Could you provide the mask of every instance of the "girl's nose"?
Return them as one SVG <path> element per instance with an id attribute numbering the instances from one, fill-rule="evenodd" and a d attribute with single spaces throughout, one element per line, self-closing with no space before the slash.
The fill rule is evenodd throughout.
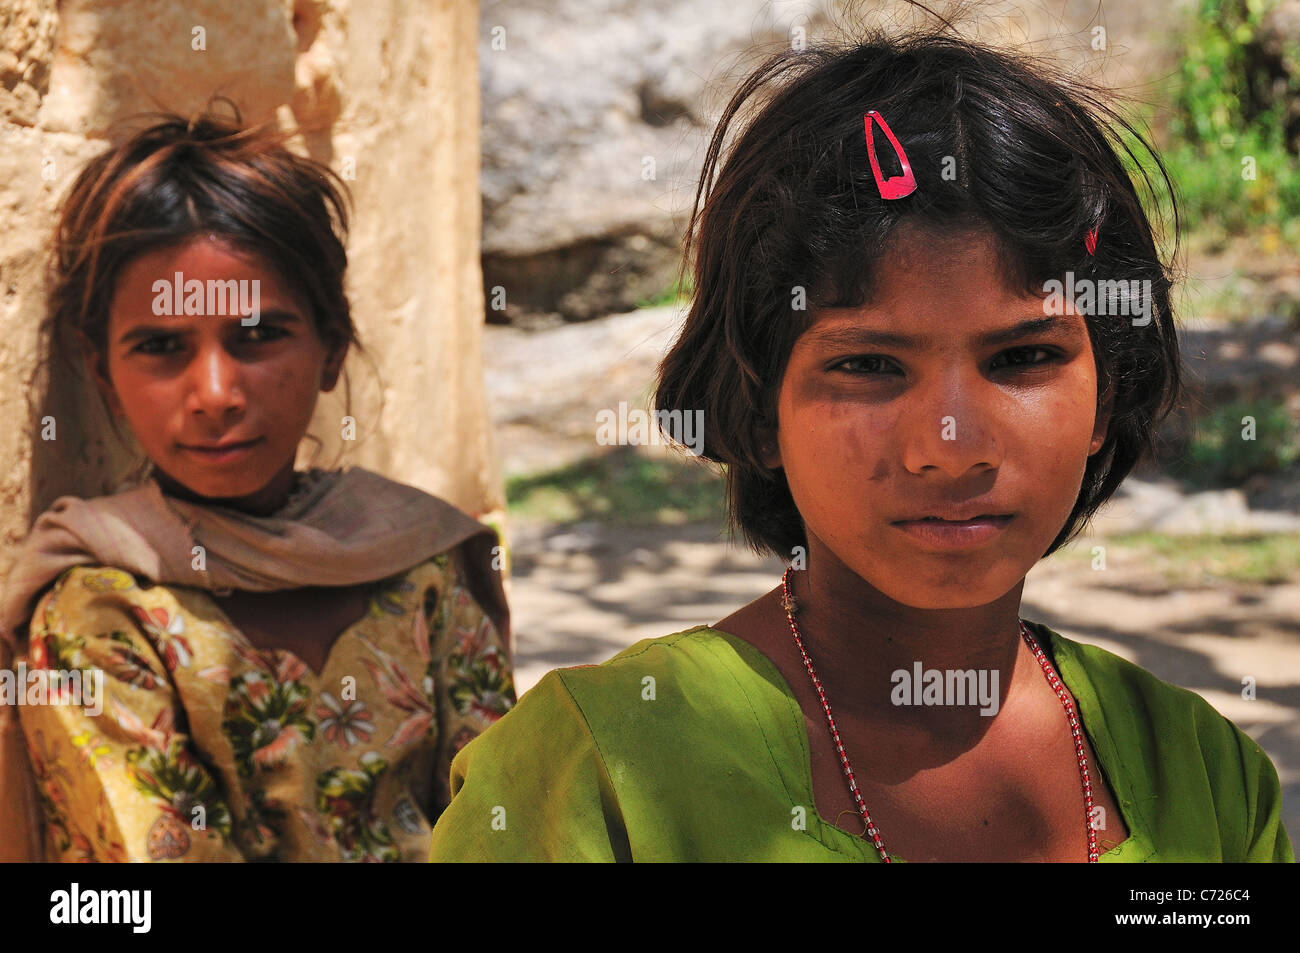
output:
<path id="1" fill-rule="evenodd" d="M 955 480 L 975 468 L 997 468 L 1001 465 L 1004 441 L 998 437 L 1001 427 L 996 408 L 989 401 L 997 395 L 986 392 L 981 383 L 955 370 L 913 390 L 909 398 L 910 405 L 898 421 L 904 442 L 904 464 L 909 471 L 919 473 L 929 468 L 940 469 Z"/>
<path id="2" fill-rule="evenodd" d="M 241 364 L 219 344 L 201 349 L 191 369 L 191 382 L 189 398 L 192 410 L 222 422 L 232 411 L 243 411 L 245 407 L 245 397 Z"/>

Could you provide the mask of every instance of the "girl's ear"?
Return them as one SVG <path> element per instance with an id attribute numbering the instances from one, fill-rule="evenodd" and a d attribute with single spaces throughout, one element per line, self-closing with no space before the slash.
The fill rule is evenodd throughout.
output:
<path id="1" fill-rule="evenodd" d="M 1103 405 L 1097 414 L 1092 438 L 1088 455 L 1091 456 L 1098 452 L 1105 443 L 1113 410 L 1114 393 L 1113 387 L 1108 389 Z"/>
<path id="2" fill-rule="evenodd" d="M 84 365 L 88 374 L 102 394 L 110 412 L 115 417 L 124 417 L 124 412 L 115 390 L 109 379 L 105 358 L 87 337 L 78 330 L 77 334 L 78 346 L 81 351 Z"/>
<path id="3" fill-rule="evenodd" d="M 756 427 L 755 431 L 761 460 L 764 466 L 770 469 L 780 469 L 783 465 L 776 428 L 769 425 L 764 424 Z"/>
<path id="4" fill-rule="evenodd" d="M 349 343 L 345 340 L 330 351 L 322 372 L 321 391 L 326 392 L 332 391 L 336 385 L 349 349 Z"/>

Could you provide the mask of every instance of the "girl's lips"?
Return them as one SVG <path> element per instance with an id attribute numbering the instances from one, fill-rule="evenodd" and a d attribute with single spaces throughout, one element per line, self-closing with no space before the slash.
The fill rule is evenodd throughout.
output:
<path id="1" fill-rule="evenodd" d="M 997 536 L 1015 516 L 1012 515 L 982 517 L 961 521 L 927 520 L 912 520 L 896 522 L 891 524 L 928 547 L 942 549 L 958 549 L 978 546 Z"/>
<path id="2" fill-rule="evenodd" d="M 207 449 L 199 447 L 186 447 L 182 448 L 206 460 L 212 462 L 223 463 L 238 460 L 248 453 L 260 442 L 261 437 L 245 443 L 233 445 L 224 449 L 218 450 Z"/>

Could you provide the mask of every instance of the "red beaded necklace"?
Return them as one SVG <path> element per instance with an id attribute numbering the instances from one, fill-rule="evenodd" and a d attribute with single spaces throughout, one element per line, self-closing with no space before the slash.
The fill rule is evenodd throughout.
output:
<path id="1" fill-rule="evenodd" d="M 852 794 L 871 838 L 885 863 L 893 862 L 885 849 L 880 833 L 873 822 L 857 786 L 854 774 L 837 730 L 825 692 L 803 643 L 794 615 L 798 608 L 791 594 L 789 582 L 792 567 L 788 567 L 782 579 L 783 603 L 794 639 L 824 710 L 833 740 Z M 1092 823 L 1093 799 L 1080 723 L 1068 693 L 1022 619 L 1020 623 L 1020 632 L 1042 669 L 1049 683 L 1061 701 L 1073 735 L 1085 801 L 1085 824 L 1088 841 L 1089 863 L 1097 862 L 1099 856 L 1096 831 Z"/>

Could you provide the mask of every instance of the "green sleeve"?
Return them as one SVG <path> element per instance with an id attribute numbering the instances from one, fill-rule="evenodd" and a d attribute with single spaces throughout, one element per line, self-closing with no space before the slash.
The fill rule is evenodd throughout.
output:
<path id="1" fill-rule="evenodd" d="M 1275 766 L 1257 743 L 1234 724 L 1233 728 L 1240 750 L 1247 804 L 1247 840 L 1243 862 L 1256 862 L 1294 863 L 1293 847 L 1281 820 L 1281 786 Z"/>
<path id="2" fill-rule="evenodd" d="M 585 717 L 557 671 L 552 671 L 522 697 L 515 707 L 460 751 L 451 764 L 451 802 L 433 828 L 430 861 L 614 861 L 631 859 L 627 835 L 614 787 Z"/>

